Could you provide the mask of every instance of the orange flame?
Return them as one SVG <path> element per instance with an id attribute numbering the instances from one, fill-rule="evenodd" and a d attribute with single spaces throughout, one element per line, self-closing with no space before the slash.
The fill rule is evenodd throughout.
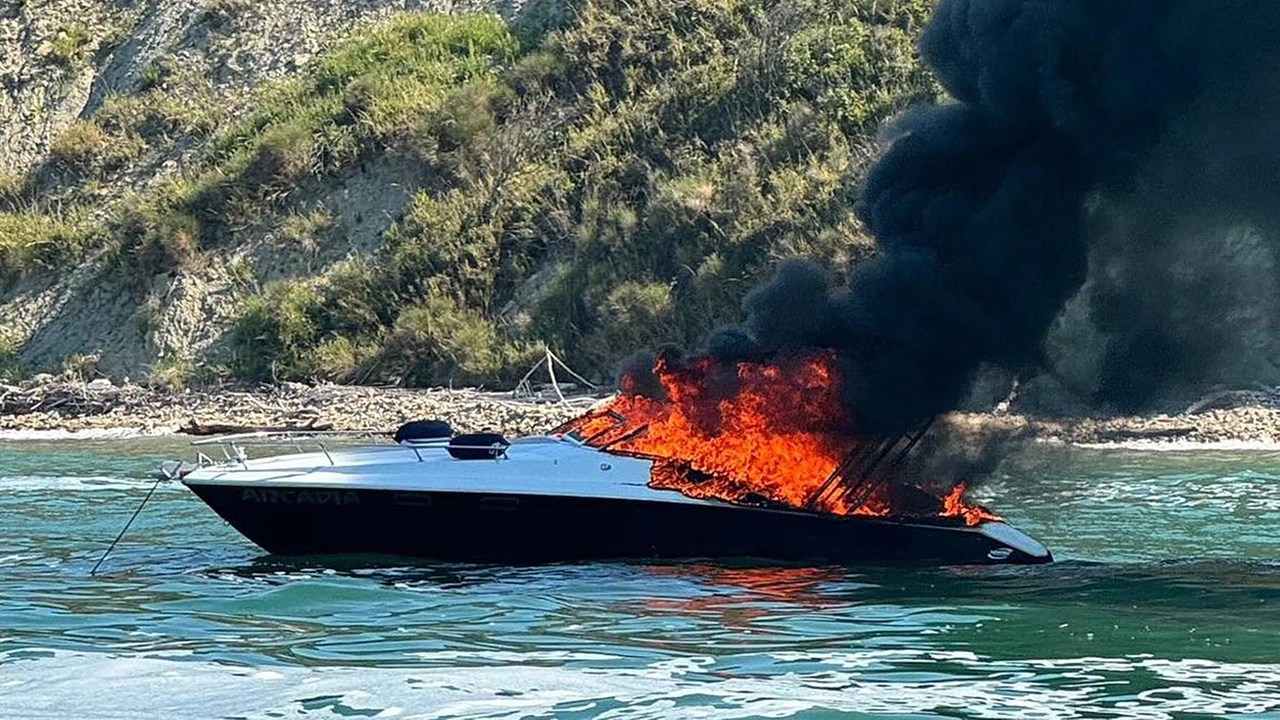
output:
<path id="1" fill-rule="evenodd" d="M 965 482 L 959 482 L 942 500 L 944 509 L 938 514 L 942 517 L 955 517 L 962 518 L 967 526 L 975 526 L 981 522 L 989 520 L 999 521 L 1001 518 L 980 505 L 968 505 L 963 498 L 966 488 Z"/>
<path id="2" fill-rule="evenodd" d="M 734 503 L 774 505 L 845 515 L 887 516 L 920 513 L 918 498 L 925 492 L 914 490 L 912 508 L 903 507 L 905 495 L 887 483 L 868 483 L 865 497 L 841 493 L 819 493 L 850 451 L 867 441 L 853 433 L 841 401 L 840 380 L 834 353 L 824 352 L 780 359 L 768 364 L 747 362 L 725 365 L 703 357 L 678 365 L 660 356 L 653 369 L 666 398 L 659 399 L 637 394 L 638 378 L 624 376 L 621 393 L 607 404 L 567 423 L 556 432 L 574 434 L 589 445 L 609 452 L 653 459 L 650 487 L 676 490 L 693 497 L 722 499 Z M 1000 518 L 980 507 L 964 503 L 962 483 L 943 498 L 929 495 L 929 515 L 962 518 L 969 525 Z"/>

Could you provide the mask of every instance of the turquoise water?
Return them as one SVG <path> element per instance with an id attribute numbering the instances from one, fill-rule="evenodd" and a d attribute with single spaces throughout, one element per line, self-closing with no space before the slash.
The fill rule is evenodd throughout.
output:
<path id="1" fill-rule="evenodd" d="M 1060 562 L 1042 567 L 902 570 L 702 563 L 606 563 L 517 568 L 451 565 L 297 564 L 262 555 L 179 485 L 164 484 L 96 578 L 87 573 L 151 485 L 149 474 L 161 459 L 192 454 L 178 441 L 0 442 L 0 718 L 514 717 L 691 718 L 951 717 L 990 718 L 1280 716 L 1280 454 L 1258 452 L 1154 452 L 1033 448 L 1009 459 L 979 496 L 1051 548 Z"/>

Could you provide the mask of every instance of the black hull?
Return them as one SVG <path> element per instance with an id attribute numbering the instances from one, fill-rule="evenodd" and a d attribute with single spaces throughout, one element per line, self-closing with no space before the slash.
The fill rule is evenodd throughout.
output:
<path id="1" fill-rule="evenodd" d="M 463 562 L 542 562 L 636 558 L 714 558 L 751 557 L 774 560 L 877 564 L 1018 564 L 1050 562 L 1049 554 L 1031 554 L 974 530 L 942 520 L 901 521 L 856 517 L 842 518 L 805 513 L 731 506 L 539 495 L 498 495 L 458 492 L 405 492 L 385 490 L 264 489 L 233 485 L 192 484 L 191 489 L 233 527 L 268 552 L 281 555 L 374 553 Z"/>

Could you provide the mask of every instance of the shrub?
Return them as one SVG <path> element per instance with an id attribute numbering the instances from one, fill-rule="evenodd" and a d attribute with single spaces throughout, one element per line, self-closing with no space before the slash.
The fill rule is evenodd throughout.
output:
<path id="1" fill-rule="evenodd" d="M 317 380 L 344 383 L 360 382 L 364 378 L 370 361 L 376 354 L 378 348 L 368 348 L 359 344 L 352 337 L 338 336 L 323 341 L 311 352 L 311 375 Z"/>
<path id="2" fill-rule="evenodd" d="M 153 60 L 146 63 L 139 72 L 138 84 L 140 90 L 145 91 L 151 90 L 160 86 L 171 75 L 172 71 L 171 67 L 167 63 L 157 60 Z"/>
<path id="3" fill-rule="evenodd" d="M 335 232 L 335 220 L 332 214 L 326 210 L 320 209 L 306 214 L 290 213 L 281 220 L 278 231 L 278 237 L 281 242 L 299 247 L 310 253 L 316 252 L 326 239 Z"/>
<path id="4" fill-rule="evenodd" d="M 312 282 L 306 316 L 315 331 L 267 348 L 274 367 L 300 377 L 353 378 L 411 383 L 513 381 L 521 355 L 542 340 L 564 351 L 574 365 L 601 377 L 634 348 L 667 340 L 694 345 L 714 326 L 737 319 L 739 299 L 782 258 L 802 254 L 839 270 L 873 249 L 851 209 L 881 121 L 912 101 L 937 91 L 916 57 L 912 37 L 928 11 L 928 0 L 808 0 L 782 5 L 756 0 L 589 0 L 542 30 L 518 30 L 528 45 L 517 59 L 511 34 L 491 19 L 403 17 L 326 56 L 308 78 L 278 87 L 269 102 L 224 140 L 221 168 L 254 168 L 250 152 L 277 127 L 306 127 L 315 146 L 313 176 L 380 149 L 424 158 L 432 173 L 378 251 Z M 263 303 L 257 324 L 284 323 L 285 305 Z"/>
<path id="5" fill-rule="evenodd" d="M 494 323 L 475 312 L 461 307 L 454 300 L 434 295 L 421 303 L 407 308 L 399 315 L 378 359 L 380 374 L 390 380 L 412 385 L 438 384 L 442 383 L 472 385 L 490 382 L 510 376 L 514 367 L 528 366 L 536 352 L 534 348 L 515 346 L 503 342 Z"/>
<path id="6" fill-rule="evenodd" d="M 73 353 L 64 357 L 62 364 L 62 374 L 68 381 L 77 382 L 86 382 L 99 376 L 100 353 L 95 352 L 90 353 Z"/>
<path id="7" fill-rule="evenodd" d="M 97 120 L 76 120 L 70 125 L 49 145 L 48 161 L 53 167 L 77 177 L 96 177 L 101 171 L 117 169 L 126 162 L 135 158 L 141 153 L 143 141 L 133 132 L 108 133 Z"/>
<path id="8" fill-rule="evenodd" d="M 237 286 L 243 288 L 247 288 L 254 287 L 256 283 L 256 273 L 253 262 L 249 258 L 241 256 L 230 261 L 227 266 L 227 273 L 233 283 Z"/>
<path id="9" fill-rule="evenodd" d="M 162 356 L 152 368 L 148 378 L 148 384 L 152 387 L 163 388 L 175 392 L 187 387 L 196 376 L 197 372 L 197 365 L 192 357 L 183 354 Z"/>
<path id="10" fill-rule="evenodd" d="M 109 144 L 109 137 L 95 121 L 77 120 L 70 125 L 50 144 L 49 152 L 54 161 L 77 165 L 91 163 Z"/>
<path id="11" fill-rule="evenodd" d="M 80 23 L 76 23 L 59 30 L 54 38 L 50 43 L 45 57 L 47 61 L 66 68 L 70 68 L 87 59 L 92 40 L 88 27 Z"/>
<path id="12" fill-rule="evenodd" d="M 855 17 L 847 17 L 830 24 L 813 26 L 796 33 L 783 50 L 785 68 L 784 77 L 793 93 L 808 100 L 822 113 L 832 118 L 847 135 L 873 133 L 883 119 L 918 99 L 928 88 L 924 67 L 916 60 L 913 38 L 902 30 L 867 24 Z M 916 92 L 903 92 L 903 88 L 917 88 Z"/>
<path id="13" fill-rule="evenodd" d="M 93 115 L 93 121 L 100 125 L 117 143 L 132 140 L 133 144 L 141 145 L 144 137 L 148 143 L 172 141 L 186 135 L 201 137 L 210 133 L 216 125 L 219 114 L 218 106 L 208 94 L 206 89 L 184 88 L 179 92 L 164 92 L 156 90 L 135 95 L 110 94 Z"/>
<path id="14" fill-rule="evenodd" d="M 21 344 L 16 333 L 9 328 L 0 328 L 0 380 L 13 381 L 21 379 L 24 375 L 21 359 Z"/>
<path id="15" fill-rule="evenodd" d="M 26 185 L 26 178 L 24 174 L 13 172 L 0 172 L 0 208 L 7 208 L 11 209 L 23 193 Z"/>
<path id="16" fill-rule="evenodd" d="M 259 381 L 272 381 L 282 379 L 301 379 L 307 377 L 310 369 L 307 354 L 319 341 L 320 330 L 314 319 L 318 309 L 319 298 L 311 282 L 271 283 L 264 292 L 247 299 L 237 321 L 233 345 L 232 371 L 239 377 Z"/>
<path id="17" fill-rule="evenodd" d="M 202 229 L 199 220 L 180 206 L 175 207 L 162 200 L 147 202 L 138 200 L 121 209 L 114 222 L 113 233 L 119 243 L 114 250 L 111 261 L 112 266 L 140 288 L 155 275 L 181 267 L 189 267 L 199 259 Z"/>
<path id="18" fill-rule="evenodd" d="M 608 368 L 619 360 L 619 348 L 650 348 L 670 340 L 667 328 L 673 327 L 676 308 L 670 286 L 661 283 L 629 281 L 618 286 L 599 303 L 592 313 L 600 319 L 593 327 L 593 331 L 584 336 L 574 357 L 589 364 L 592 368 Z"/>
<path id="19" fill-rule="evenodd" d="M 319 149 L 312 129 L 299 124 L 275 126 L 261 135 L 252 157 L 243 169 L 239 181 L 245 185 L 257 188 L 259 196 L 265 196 L 290 189 L 306 176 L 319 169 Z"/>
<path id="20" fill-rule="evenodd" d="M 74 210 L 62 217 L 44 213 L 33 208 L 18 212 L 8 213 L 0 212 L 0 278 L 38 270 L 48 270 L 66 266 L 79 261 L 94 238 L 93 231 L 86 229 L 88 224 L 80 211 Z"/>

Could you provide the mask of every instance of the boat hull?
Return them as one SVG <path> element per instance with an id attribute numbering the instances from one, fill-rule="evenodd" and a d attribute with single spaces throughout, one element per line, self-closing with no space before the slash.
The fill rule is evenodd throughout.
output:
<path id="1" fill-rule="evenodd" d="M 235 484 L 189 484 L 192 490 L 234 528 L 268 552 L 283 555 L 378 553 L 447 561 L 521 563 L 607 559 L 752 557 L 773 560 L 876 564 L 1026 564 L 1050 562 L 1051 557 L 1044 547 L 1002 522 L 969 527 L 942 520 L 903 520 L 834 516 L 715 503 L 686 503 L 576 496 L 293 486 L 281 488 Z"/>

